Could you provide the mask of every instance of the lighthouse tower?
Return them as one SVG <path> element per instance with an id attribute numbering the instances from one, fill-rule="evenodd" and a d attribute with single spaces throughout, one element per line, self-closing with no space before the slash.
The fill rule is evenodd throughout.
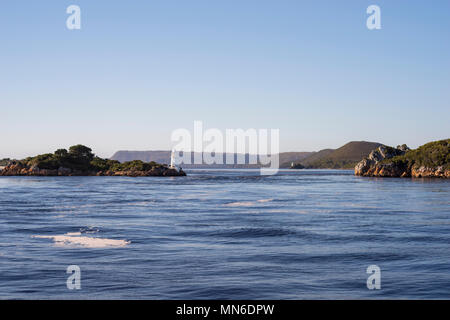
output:
<path id="1" fill-rule="evenodd" d="M 175 150 L 172 150 L 171 157 L 170 168 L 173 169 L 177 169 L 175 158 Z"/>

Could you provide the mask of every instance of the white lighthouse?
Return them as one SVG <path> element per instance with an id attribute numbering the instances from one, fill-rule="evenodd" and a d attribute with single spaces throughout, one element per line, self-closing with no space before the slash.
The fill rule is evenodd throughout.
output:
<path id="1" fill-rule="evenodd" d="M 170 167 L 172 169 L 178 169 L 176 165 L 175 152 L 175 150 L 172 150 L 171 154 L 171 158 Z"/>

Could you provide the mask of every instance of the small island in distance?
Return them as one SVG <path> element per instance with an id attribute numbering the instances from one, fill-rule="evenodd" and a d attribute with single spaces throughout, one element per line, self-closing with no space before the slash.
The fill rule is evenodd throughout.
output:
<path id="1" fill-rule="evenodd" d="M 92 149 L 83 145 L 76 145 L 69 148 L 69 150 L 63 149 L 56 150 L 53 154 L 49 153 L 27 158 L 22 160 L 16 160 L 4 159 L 0 161 L 0 166 L 4 166 L 0 170 L 0 176 L 127 176 L 131 177 L 156 176 L 186 176 L 185 172 L 181 169 L 173 168 L 167 165 L 154 162 L 145 162 L 138 160 L 130 161 L 122 163 L 116 160 L 104 159 L 96 156 L 92 153 Z"/>

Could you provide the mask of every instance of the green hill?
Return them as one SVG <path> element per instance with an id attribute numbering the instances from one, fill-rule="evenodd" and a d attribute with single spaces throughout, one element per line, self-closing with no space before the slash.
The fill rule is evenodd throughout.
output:
<path id="1" fill-rule="evenodd" d="M 298 162 L 298 167 L 312 168 L 319 168 L 323 169 L 327 168 L 340 169 L 347 168 L 349 169 L 354 167 L 359 161 L 365 157 L 367 157 L 370 152 L 383 144 L 374 142 L 358 141 L 352 141 L 335 150 L 331 149 L 325 149 L 315 153 L 308 157 Z"/>
<path id="2" fill-rule="evenodd" d="M 300 160 L 301 163 L 306 166 L 324 158 L 325 158 L 335 151 L 335 149 L 324 149 L 317 152 L 316 152 L 310 156 L 302 160 Z"/>
<path id="3" fill-rule="evenodd" d="M 295 163 L 303 160 L 318 152 L 284 152 L 279 154 L 279 158 L 280 168 L 290 168 L 292 163 Z"/>

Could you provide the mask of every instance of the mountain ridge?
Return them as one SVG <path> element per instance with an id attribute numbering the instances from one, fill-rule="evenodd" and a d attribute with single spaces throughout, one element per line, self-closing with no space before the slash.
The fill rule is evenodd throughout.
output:
<path id="1" fill-rule="evenodd" d="M 170 163 L 171 151 L 156 150 L 154 151 L 143 151 L 119 150 L 110 157 L 110 160 L 115 160 L 121 162 L 140 160 L 146 162 Z M 226 158 L 228 154 L 218 153 L 217 156 L 222 158 L 224 164 L 215 164 L 209 165 L 205 163 L 201 164 L 181 164 L 185 168 L 260 168 L 261 164 L 249 164 L 251 158 L 255 157 L 255 155 L 233 153 L 234 164 L 226 164 Z M 279 154 L 280 158 L 280 164 L 285 163 L 290 165 L 292 162 L 303 159 L 313 153 L 311 152 L 284 152 Z M 238 155 L 244 156 L 245 160 L 245 164 L 237 164 L 237 159 Z M 191 153 L 191 163 L 193 163 L 194 156 L 201 153 Z"/>
<path id="2" fill-rule="evenodd" d="M 294 163 L 294 168 L 297 166 L 301 168 L 352 168 L 358 162 L 369 154 L 373 150 L 383 144 L 377 142 L 357 141 L 351 141 L 336 149 L 325 149 L 315 152 L 283 152 L 279 153 L 279 158 L 280 168 L 290 168 Z M 126 150 L 119 150 L 112 155 L 109 159 L 121 162 L 139 160 L 147 162 L 170 163 L 171 151 L 161 150 L 140 151 Z M 222 156 L 223 164 L 215 164 L 211 165 L 205 164 L 183 164 L 182 166 L 186 168 L 260 168 L 261 164 L 249 164 L 249 159 L 255 155 L 244 154 L 245 164 L 225 164 L 226 154 L 219 153 L 218 156 Z M 237 153 L 233 154 L 234 159 L 234 163 L 237 163 Z M 195 152 L 191 156 L 191 161 L 193 159 Z"/>

